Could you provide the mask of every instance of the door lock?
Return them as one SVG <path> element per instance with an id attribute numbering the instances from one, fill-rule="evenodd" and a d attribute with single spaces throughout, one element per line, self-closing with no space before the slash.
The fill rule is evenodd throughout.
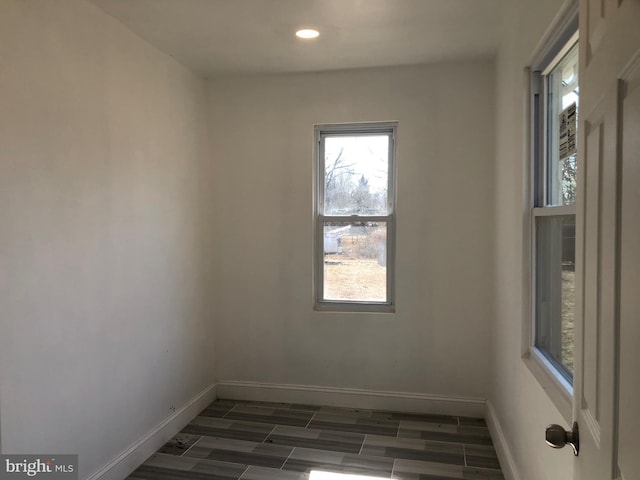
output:
<path id="1" fill-rule="evenodd" d="M 562 448 L 567 444 L 571 445 L 575 456 L 578 456 L 579 452 L 579 434 L 577 422 L 574 423 L 571 431 L 565 431 L 562 426 L 555 424 L 547 426 L 545 432 L 546 443 L 553 448 Z"/>

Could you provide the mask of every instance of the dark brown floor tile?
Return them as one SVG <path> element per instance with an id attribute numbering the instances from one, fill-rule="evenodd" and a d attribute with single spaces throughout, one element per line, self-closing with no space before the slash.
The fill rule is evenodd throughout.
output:
<path id="1" fill-rule="evenodd" d="M 464 450 L 463 445 L 459 444 L 427 441 L 419 439 L 403 438 L 396 438 L 381 436 L 367 436 L 361 454 L 368 455 L 382 456 L 395 459 L 414 460 L 425 462 L 460 465 L 464 465 Z"/>
<path id="2" fill-rule="evenodd" d="M 319 450 L 296 448 L 291 455 L 283 467 L 284 470 L 290 470 L 302 472 L 309 472 L 312 470 L 321 470 L 383 477 L 390 478 L 394 464 L 392 459 L 362 455 L 346 454 L 335 452 L 330 452 Z"/>
<path id="3" fill-rule="evenodd" d="M 198 416 L 188 425 L 183 430 L 184 433 L 241 440 L 260 442 L 264 441 L 276 426 L 264 423 L 255 423 L 243 422 L 232 420 Z"/>
<path id="4" fill-rule="evenodd" d="M 381 411 L 373 413 L 372 418 L 382 418 L 395 421 L 410 421 L 431 423 L 454 424 L 458 424 L 458 417 L 456 416 L 431 414 L 408 413 L 396 412 L 388 412 Z"/>
<path id="5" fill-rule="evenodd" d="M 269 408 L 288 409 L 292 406 L 290 403 L 278 402 L 261 401 L 241 400 L 226 400 L 234 403 L 237 405 L 247 405 L 267 407 Z"/>
<path id="6" fill-rule="evenodd" d="M 231 419 L 249 422 L 253 422 L 294 426 L 306 426 L 314 415 L 313 411 L 294 410 L 251 405 L 238 405 L 225 415 L 224 419 Z"/>
<path id="7" fill-rule="evenodd" d="M 240 465 L 228 463 L 217 462 L 201 459 L 170 455 L 158 454 L 154 454 L 142 465 L 132 473 L 131 477 L 138 479 L 149 480 L 237 480 L 247 468 L 246 465 Z"/>
<path id="8" fill-rule="evenodd" d="M 308 480 L 309 474 L 302 472 L 288 471 L 264 467 L 250 466 L 242 476 L 242 480 Z"/>
<path id="9" fill-rule="evenodd" d="M 227 401 L 223 401 L 217 400 L 205 408 L 199 415 L 202 416 L 221 418 L 229 412 L 235 405 L 235 403 Z"/>
<path id="10" fill-rule="evenodd" d="M 377 435 L 396 436 L 399 424 L 398 422 L 381 419 L 374 419 L 366 417 L 337 415 L 317 413 L 307 427 L 322 430 L 327 430 Z"/>
<path id="11" fill-rule="evenodd" d="M 292 404 L 290 408 L 293 409 L 311 411 L 318 411 L 323 407 L 319 406 L 311 405 L 297 404 Z"/>
<path id="12" fill-rule="evenodd" d="M 475 467 L 465 467 L 463 471 L 463 479 L 468 480 L 504 480 L 504 477 L 501 471 L 497 470 L 484 469 Z"/>
<path id="13" fill-rule="evenodd" d="M 460 425 L 479 426 L 487 427 L 487 425 L 485 419 L 481 418 L 469 417 L 459 417 L 460 423 Z"/>
<path id="14" fill-rule="evenodd" d="M 270 443 L 321 450 L 333 451 L 359 454 L 366 435 L 355 433 L 328 431 L 319 430 L 308 428 L 278 426 L 269 436 L 264 443 Z"/>
<path id="15" fill-rule="evenodd" d="M 471 455 L 467 455 L 466 458 L 467 465 L 473 467 L 481 467 L 499 470 L 500 466 L 499 462 L 497 458 L 475 456 Z"/>
<path id="16" fill-rule="evenodd" d="M 194 435 L 181 432 L 173 438 L 157 451 L 160 453 L 170 454 L 180 456 L 202 437 L 199 435 Z"/>
<path id="17" fill-rule="evenodd" d="M 224 438 L 206 437 L 202 437 L 196 444 L 185 453 L 185 456 L 238 464 L 242 464 L 275 468 L 281 468 L 284 463 L 291 453 L 293 449 L 292 447 L 228 439 Z"/>
<path id="18" fill-rule="evenodd" d="M 436 441 L 451 442 L 482 445 L 493 445 L 490 437 L 471 435 L 459 433 L 435 432 L 422 432 L 419 438 L 427 440 Z"/>

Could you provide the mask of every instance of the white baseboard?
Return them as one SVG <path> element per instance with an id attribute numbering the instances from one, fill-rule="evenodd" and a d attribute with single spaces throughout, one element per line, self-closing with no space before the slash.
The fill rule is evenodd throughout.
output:
<path id="1" fill-rule="evenodd" d="M 469 416 L 484 417 L 486 399 L 478 397 L 465 397 L 403 392 L 383 391 L 317 386 L 231 381 L 221 381 L 216 384 L 218 398 L 258 401 L 265 401 L 368 409 Z"/>
<path id="2" fill-rule="evenodd" d="M 197 394 L 178 410 L 162 421 L 158 425 L 112 460 L 90 476 L 87 480 L 121 480 L 125 478 L 186 425 L 208 405 L 216 399 L 216 385 L 212 384 Z"/>
<path id="3" fill-rule="evenodd" d="M 486 411 L 485 416 L 490 432 L 502 469 L 505 480 L 521 480 L 521 478 L 504 432 L 492 403 L 488 400 L 486 403 Z"/>

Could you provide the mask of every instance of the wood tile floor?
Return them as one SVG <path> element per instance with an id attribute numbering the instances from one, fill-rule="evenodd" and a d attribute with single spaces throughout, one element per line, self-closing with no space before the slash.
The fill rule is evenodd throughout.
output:
<path id="1" fill-rule="evenodd" d="M 176 479 L 217 480 L 308 480 L 310 470 L 317 470 L 407 480 L 444 480 L 449 479 L 504 480 L 485 420 L 477 418 L 403 413 L 275 403 L 217 400 L 210 405 L 177 435 L 130 475 L 129 480 L 163 480 Z"/>

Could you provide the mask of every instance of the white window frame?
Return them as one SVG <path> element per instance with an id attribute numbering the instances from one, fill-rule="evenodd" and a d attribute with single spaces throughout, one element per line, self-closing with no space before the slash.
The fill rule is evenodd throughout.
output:
<path id="1" fill-rule="evenodd" d="M 396 154 L 397 122 L 367 122 L 363 123 L 328 124 L 315 125 L 314 188 L 314 309 L 320 311 L 368 312 L 395 313 L 395 259 L 396 225 Z M 387 215 L 324 215 L 324 138 L 331 136 L 380 135 L 389 134 L 389 157 L 387 203 Z M 324 299 L 324 226 L 326 222 L 364 223 L 369 222 L 382 222 L 386 224 L 386 302 L 365 301 L 340 301 Z"/>
<path id="2" fill-rule="evenodd" d="M 573 389 L 572 384 L 553 362 L 535 346 L 536 334 L 535 290 L 536 286 L 536 219 L 545 216 L 577 215 L 576 205 L 546 206 L 546 192 L 540 190 L 541 179 L 546 179 L 547 151 L 546 110 L 547 94 L 544 83 L 540 81 L 569 51 L 578 40 L 578 1 L 568 3 L 533 56 L 529 67 L 526 71 L 526 77 L 529 88 L 527 94 L 529 107 L 527 113 L 530 130 L 527 176 L 528 194 L 527 217 L 524 229 L 525 256 L 524 281 L 524 298 L 529 300 L 524 305 L 523 353 L 522 357 L 526 365 L 541 385 L 567 422 L 571 422 Z M 580 190 L 578 189 L 576 203 L 580 201 Z"/>

